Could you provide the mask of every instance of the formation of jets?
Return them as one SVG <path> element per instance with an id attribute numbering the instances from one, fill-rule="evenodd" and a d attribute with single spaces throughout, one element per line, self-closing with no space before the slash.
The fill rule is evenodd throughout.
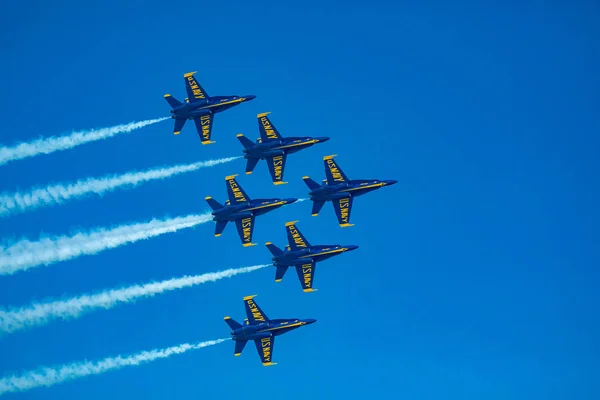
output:
<path id="1" fill-rule="evenodd" d="M 245 174 L 251 174 L 261 159 L 266 161 L 273 185 L 285 185 L 284 172 L 288 155 L 329 140 L 329 137 L 286 137 L 281 135 L 268 116 L 269 112 L 257 114 L 260 137 L 255 142 L 240 134 L 236 135 L 243 147 L 242 153 L 246 161 Z M 289 268 L 295 268 L 303 292 L 314 292 L 315 269 L 317 263 L 358 248 L 357 245 L 325 244 L 312 246 L 296 226 L 297 221 L 285 223 L 288 243 L 283 250 L 269 241 L 265 245 L 272 255 L 272 262 L 275 269 L 275 281 L 280 282 Z M 350 180 L 338 165 L 332 154 L 323 158 L 326 178 L 321 184 L 306 176 L 302 178 L 309 189 L 309 197 L 312 202 L 312 215 L 317 216 L 326 202 L 332 202 L 340 227 L 351 227 L 350 219 L 354 198 L 381 188 L 396 184 L 397 180 Z M 252 241 L 256 217 L 297 201 L 297 198 L 261 198 L 251 199 L 237 181 L 235 175 L 225 176 L 228 198 L 223 205 L 210 196 L 205 198 L 212 211 L 213 219 L 216 223 L 215 236 L 221 236 L 229 221 L 234 223 L 243 246 L 248 247 L 256 245 Z M 183 74 L 187 95 L 183 104 L 168 93 L 164 97 L 171 107 L 171 116 L 174 120 L 174 134 L 179 134 L 187 120 L 193 120 L 203 145 L 215 143 L 211 140 L 214 115 L 243 103 L 255 99 L 254 95 L 209 96 L 194 76 L 196 72 Z M 255 295 L 243 297 L 247 318 L 242 325 L 228 316 L 224 319 L 231 329 L 231 337 L 235 344 L 234 355 L 240 356 L 248 340 L 253 340 L 264 366 L 275 365 L 272 358 L 275 337 L 305 325 L 315 323 L 316 319 L 269 319 L 254 300 Z"/>

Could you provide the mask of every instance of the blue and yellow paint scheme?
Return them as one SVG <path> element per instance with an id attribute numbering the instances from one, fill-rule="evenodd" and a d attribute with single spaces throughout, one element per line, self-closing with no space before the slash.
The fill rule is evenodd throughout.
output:
<path id="1" fill-rule="evenodd" d="M 378 189 L 382 187 L 394 185 L 398 181 L 394 180 L 349 180 L 334 158 L 337 155 L 330 155 L 323 158 L 324 162 L 326 177 L 322 185 L 316 182 L 307 176 L 302 178 L 309 189 L 310 200 L 313 201 L 312 215 L 317 216 L 327 200 L 332 202 L 340 227 L 347 227 L 354 226 L 350 222 L 351 212 L 354 198 Z"/>
<path id="2" fill-rule="evenodd" d="M 315 269 L 317 262 L 325 260 L 348 251 L 356 250 L 358 245 L 311 245 L 296 226 L 297 221 L 292 221 L 285 224 L 289 244 L 282 250 L 270 242 L 266 242 L 266 246 L 273 255 L 272 260 L 273 264 L 276 268 L 275 281 L 280 282 L 283 278 L 289 267 L 295 267 L 301 285 L 304 292 L 312 292 L 318 290 L 314 288 L 314 279 Z"/>
<path id="3" fill-rule="evenodd" d="M 197 71 L 183 74 L 188 98 L 182 103 L 169 94 L 165 94 L 164 97 L 171 107 L 171 118 L 175 119 L 174 128 L 174 134 L 179 134 L 187 120 L 193 120 L 203 145 L 214 143 L 211 139 L 213 125 L 214 115 L 220 112 L 227 110 L 244 102 L 254 99 L 256 96 L 252 95 L 242 96 L 235 95 L 225 96 L 210 96 L 197 81 L 194 77 Z"/>
<path id="4" fill-rule="evenodd" d="M 231 329 L 231 336 L 235 343 L 234 356 L 240 356 L 247 342 L 250 340 L 254 341 L 259 355 L 264 366 L 268 366 L 277 365 L 272 360 L 274 342 L 274 338 L 297 328 L 314 323 L 316 319 L 276 319 L 270 320 L 258 305 L 254 299 L 255 295 L 243 297 L 247 319 L 243 325 L 237 322 L 227 315 L 224 319 Z"/>
<path id="5" fill-rule="evenodd" d="M 293 198 L 287 198 L 251 199 L 239 184 L 235 178 L 238 175 L 230 175 L 225 178 L 229 201 L 228 199 L 224 206 L 210 196 L 205 198 L 212 210 L 213 219 L 216 223 L 215 236 L 221 236 L 228 222 L 235 222 L 238 232 L 240 238 L 244 247 L 254 246 L 252 239 L 255 222 L 256 217 L 286 205 L 296 202 L 299 199 Z"/>
<path id="6" fill-rule="evenodd" d="M 277 185 L 288 183 L 283 181 L 284 171 L 286 163 L 287 155 L 294 153 L 318 143 L 322 143 L 328 141 L 329 137 L 282 137 L 267 115 L 271 113 L 262 113 L 257 115 L 260 137 L 255 143 L 241 134 L 236 135 L 244 148 L 243 151 L 244 156 L 247 160 L 246 170 L 246 174 L 251 174 L 259 161 L 260 160 L 266 160 L 274 184 Z"/>

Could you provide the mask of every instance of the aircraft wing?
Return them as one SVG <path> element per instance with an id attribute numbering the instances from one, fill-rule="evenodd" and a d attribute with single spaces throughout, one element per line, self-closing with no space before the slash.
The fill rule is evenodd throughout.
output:
<path id="1" fill-rule="evenodd" d="M 286 223 L 286 229 L 288 241 L 290 249 L 294 251 L 299 249 L 303 249 L 311 246 L 310 244 L 302 234 L 295 224 L 298 221 L 294 221 Z"/>
<path id="2" fill-rule="evenodd" d="M 253 299 L 256 295 L 250 295 L 252 296 L 247 296 L 243 298 L 245 305 L 245 309 L 247 317 L 251 324 L 255 324 L 269 321 L 269 320 L 265 313 L 261 309 L 258 305 Z"/>
<path id="3" fill-rule="evenodd" d="M 348 178 L 338 165 L 333 158 L 335 155 L 325 156 L 324 159 L 325 170 L 327 179 L 327 185 L 334 185 L 337 183 L 347 182 Z"/>
<path id="4" fill-rule="evenodd" d="M 314 276 L 316 264 L 314 261 L 312 261 L 305 264 L 296 266 L 296 271 L 304 292 L 310 292 L 318 290 L 313 288 L 314 282 Z"/>
<path id="5" fill-rule="evenodd" d="M 235 223 L 241 240 L 244 247 L 254 246 L 256 244 L 252 242 L 253 231 L 255 223 L 255 217 L 251 215 L 251 217 L 235 220 Z"/>
<path id="6" fill-rule="evenodd" d="M 272 179 L 272 181 L 275 185 L 288 183 L 283 181 L 284 170 L 286 162 L 287 156 L 288 155 L 284 154 L 279 156 L 269 157 L 266 159 L 268 166 Z"/>
<path id="7" fill-rule="evenodd" d="M 197 131 L 200 137 L 202 145 L 208 144 L 215 143 L 210 140 L 211 138 L 212 129 L 214 117 L 214 114 L 211 114 L 199 116 L 194 117 L 194 121 L 196 126 Z"/>
<path id="8" fill-rule="evenodd" d="M 271 361 L 272 357 L 274 342 L 274 336 L 254 340 L 258 353 L 264 366 L 270 366 L 276 364 Z"/>
<path id="9" fill-rule="evenodd" d="M 227 191 L 230 204 L 244 203 L 250 201 L 250 199 L 246 193 L 243 189 L 237 182 L 235 178 L 238 174 L 225 177 L 226 183 Z"/>
<path id="10" fill-rule="evenodd" d="M 341 227 L 346 227 L 353 226 L 353 224 L 350 224 L 350 219 L 353 199 L 350 195 L 350 197 L 334 200 L 332 201 L 338 221 Z"/>
<path id="11" fill-rule="evenodd" d="M 267 116 L 268 113 L 257 114 L 260 136 L 262 143 L 266 143 L 272 141 L 279 140 L 283 139 L 279 133 Z"/>
<path id="12" fill-rule="evenodd" d="M 197 81 L 194 76 L 197 71 L 196 72 L 192 72 L 184 74 L 184 78 L 185 82 L 187 95 L 190 102 L 195 102 L 205 100 L 209 98 L 208 94 Z"/>

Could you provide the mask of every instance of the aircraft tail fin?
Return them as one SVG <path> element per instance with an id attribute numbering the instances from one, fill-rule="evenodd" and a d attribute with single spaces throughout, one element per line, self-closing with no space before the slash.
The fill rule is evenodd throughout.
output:
<path id="1" fill-rule="evenodd" d="M 165 99 L 169 104 L 172 108 L 175 108 L 183 104 L 169 94 L 165 94 L 164 97 Z"/>
<path id="2" fill-rule="evenodd" d="M 305 176 L 304 175 L 303 180 L 310 190 L 313 190 L 318 188 L 322 186 L 307 176 Z"/>
<path id="3" fill-rule="evenodd" d="M 275 245 L 270 242 L 267 242 L 266 245 L 269 250 L 274 256 L 278 256 L 283 254 L 283 251 Z"/>
<path id="4" fill-rule="evenodd" d="M 242 327 L 242 325 L 228 316 L 227 315 L 224 319 L 231 329 L 234 330 L 238 329 Z"/>
<path id="5" fill-rule="evenodd" d="M 218 210 L 224 207 L 224 206 L 214 199 L 211 197 L 209 196 L 205 198 L 205 199 L 209 205 L 213 210 L 214 211 Z"/>
<path id="6" fill-rule="evenodd" d="M 256 166 L 260 159 L 256 158 L 249 158 L 247 159 L 246 170 L 246 174 L 251 174 Z"/>
<path id="7" fill-rule="evenodd" d="M 254 147 L 256 145 L 251 140 L 247 138 L 242 134 L 238 134 L 237 137 L 245 149 L 249 149 Z"/>
<path id="8" fill-rule="evenodd" d="M 247 340 L 236 340 L 235 342 L 235 346 L 234 355 L 236 356 L 240 356 L 247 342 Z"/>

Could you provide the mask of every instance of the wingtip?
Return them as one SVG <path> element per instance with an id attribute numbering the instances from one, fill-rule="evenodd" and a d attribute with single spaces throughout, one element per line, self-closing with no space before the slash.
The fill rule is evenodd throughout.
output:
<path id="1" fill-rule="evenodd" d="M 271 242 L 266 242 L 265 245 L 270 245 L 273 243 Z"/>
<path id="2" fill-rule="evenodd" d="M 256 243 L 245 243 L 241 245 L 243 245 L 243 247 L 249 247 L 256 246 Z"/>
<path id="3" fill-rule="evenodd" d="M 303 176 L 302 179 L 310 179 L 310 177 L 308 176 Z"/>
<path id="4" fill-rule="evenodd" d="M 285 224 L 286 228 L 288 226 L 296 225 L 295 224 L 299 222 L 299 220 L 295 220 L 295 221 L 286 222 Z"/>
<path id="5" fill-rule="evenodd" d="M 327 160 L 331 159 L 336 156 L 338 155 L 336 154 L 332 154 L 334 155 L 329 155 L 324 157 L 323 160 Z"/>
<path id="6" fill-rule="evenodd" d="M 232 175 L 227 176 L 226 175 L 225 180 L 229 180 L 235 178 L 237 175 L 238 177 L 238 174 L 234 174 Z"/>
<path id="7" fill-rule="evenodd" d="M 259 118 L 267 115 L 271 113 L 272 112 L 263 112 L 265 113 L 261 113 L 257 114 L 257 118 Z"/>
<path id="8" fill-rule="evenodd" d="M 346 224 L 340 224 L 340 227 L 344 228 L 346 227 L 350 227 L 354 226 L 354 224 L 350 224 L 348 223 Z"/>
<path id="9" fill-rule="evenodd" d="M 281 185 L 286 184 L 289 182 L 277 181 L 272 183 L 275 185 Z"/>
<path id="10" fill-rule="evenodd" d="M 180 133 L 180 131 L 176 131 L 175 130 L 174 135 L 179 135 Z"/>
<path id="11" fill-rule="evenodd" d="M 184 74 L 184 78 L 186 78 L 192 76 L 198 72 L 199 71 L 192 71 L 194 72 L 189 72 Z"/>
<path id="12" fill-rule="evenodd" d="M 164 96 L 165 98 L 170 97 L 172 96 L 169 94 L 164 94 Z"/>
<path id="13" fill-rule="evenodd" d="M 248 300 L 252 299 L 258 295 L 254 294 L 252 295 L 246 296 L 242 299 L 244 300 Z"/>
<path id="14" fill-rule="evenodd" d="M 245 174 L 248 175 L 252 174 L 253 171 L 246 171 Z"/>
<path id="15" fill-rule="evenodd" d="M 306 293 L 314 292 L 318 291 L 318 289 L 310 288 L 306 289 L 304 289 L 302 290 Z"/>
<path id="16" fill-rule="evenodd" d="M 282 281 L 282 279 L 276 279 L 276 280 L 274 281 L 278 283 Z"/>
<path id="17" fill-rule="evenodd" d="M 203 145 L 207 145 L 216 143 L 216 141 L 212 141 L 209 140 L 205 141 L 201 141 L 202 146 Z"/>
<path id="18" fill-rule="evenodd" d="M 243 137 L 244 135 L 240 133 L 235 136 L 237 137 L 240 138 L 238 137 Z"/>
<path id="19" fill-rule="evenodd" d="M 224 320 L 228 320 L 232 318 L 230 316 L 226 316 L 225 315 Z"/>
<path id="20" fill-rule="evenodd" d="M 269 362 L 267 363 L 263 363 L 263 366 L 270 366 L 277 365 L 277 363 Z"/>
<path id="21" fill-rule="evenodd" d="M 318 213 L 310 214 L 314 217 L 318 216 Z"/>

